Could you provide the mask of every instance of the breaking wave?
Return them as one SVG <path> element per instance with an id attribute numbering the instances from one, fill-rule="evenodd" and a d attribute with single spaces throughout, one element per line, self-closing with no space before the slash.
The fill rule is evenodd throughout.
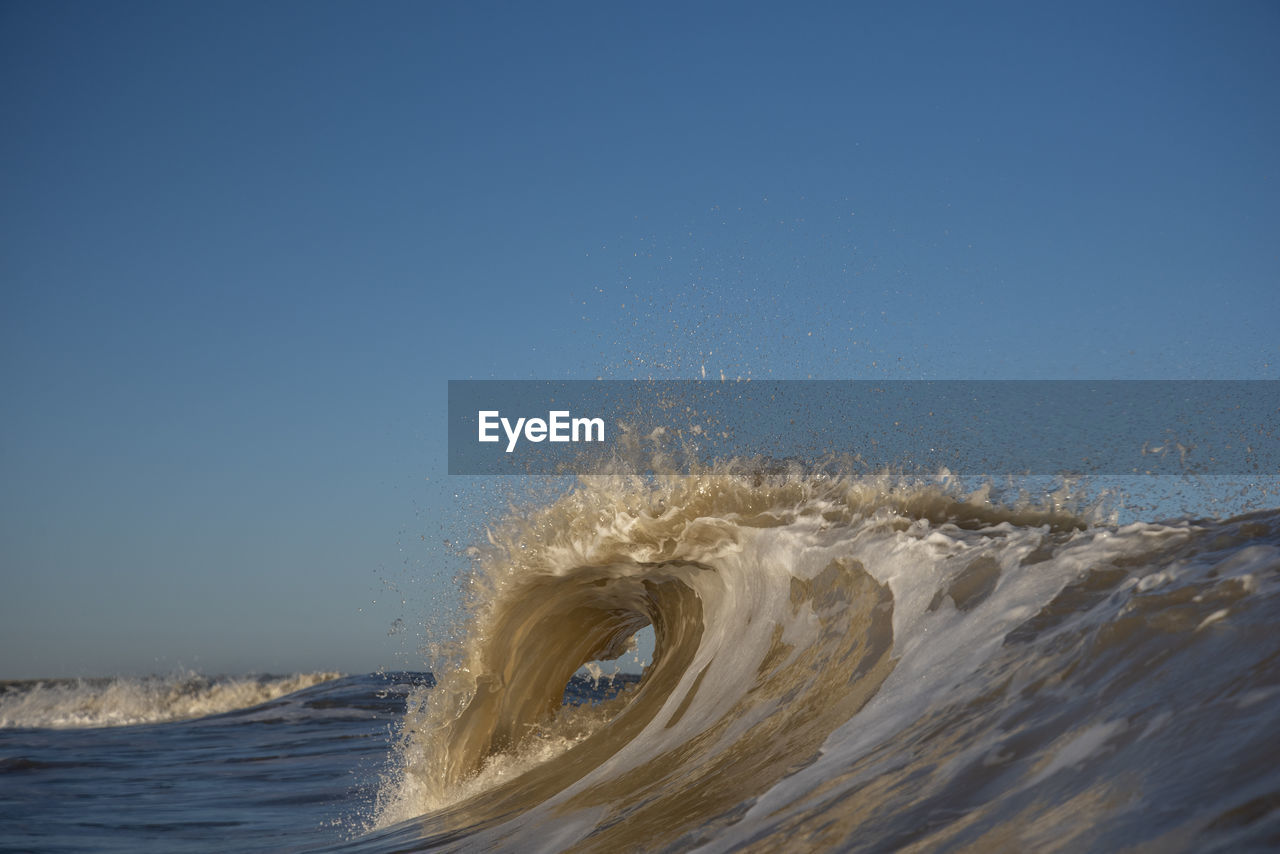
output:
<path id="1" fill-rule="evenodd" d="M 436 686 L 413 697 L 401 734 L 397 771 L 383 788 L 372 844 L 495 850 L 832 849 L 958 845 L 1057 849 L 1181 840 L 1194 848 L 1236 844 L 1276 830 L 1270 807 L 1280 791 L 1280 757 L 1269 734 L 1280 721 L 1280 640 L 1273 631 L 1280 560 L 1280 512 L 1269 510 L 1221 521 L 1196 519 L 1118 525 L 1067 492 L 1032 500 L 996 501 L 986 489 L 965 496 L 953 484 L 807 474 L 725 471 L 684 477 L 583 477 L 564 495 L 531 512 L 513 511 L 476 554 L 475 593 L 464 643 Z M 646 625 L 655 635 L 653 658 L 639 681 L 597 704 L 564 703 L 565 686 L 584 663 L 619 657 Z"/>
<path id="2" fill-rule="evenodd" d="M 127 678 L 15 681 L 0 683 L 0 728 L 87 728 L 121 726 L 192 719 L 249 708 L 339 677 L 339 673 L 321 673 L 233 678 L 223 677 L 214 678 L 191 673 L 173 675 Z"/>

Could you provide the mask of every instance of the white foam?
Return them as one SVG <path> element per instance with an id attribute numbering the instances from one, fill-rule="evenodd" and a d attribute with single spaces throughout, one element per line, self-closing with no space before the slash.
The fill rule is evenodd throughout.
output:
<path id="1" fill-rule="evenodd" d="M 1057 748 L 1049 762 L 1030 778 L 1025 785 L 1032 786 L 1061 771 L 1077 767 L 1102 751 L 1108 741 L 1114 736 L 1128 728 L 1125 720 L 1117 719 L 1091 725 L 1066 737 L 1062 746 Z"/>

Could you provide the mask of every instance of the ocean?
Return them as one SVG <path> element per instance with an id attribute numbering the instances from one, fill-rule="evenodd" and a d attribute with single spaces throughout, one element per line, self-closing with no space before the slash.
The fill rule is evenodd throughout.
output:
<path id="1" fill-rule="evenodd" d="M 1031 497 L 899 479 L 774 472 L 725 471 L 680 477 L 586 477 L 538 505 L 509 510 L 473 549 L 465 616 L 428 673 L 218 678 L 189 675 L 0 684 L 0 851 L 981 851 L 1259 851 L 1280 848 L 1280 510 L 1264 509 L 1226 518 L 1181 516 L 1122 522 L 1104 507 L 1063 492 Z M 641 674 L 599 675 L 606 662 L 635 655 L 634 636 L 650 631 L 654 647 Z"/>

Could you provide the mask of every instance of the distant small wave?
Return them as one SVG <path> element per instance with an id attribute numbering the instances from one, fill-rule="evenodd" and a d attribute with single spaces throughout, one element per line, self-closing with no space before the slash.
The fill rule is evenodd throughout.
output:
<path id="1" fill-rule="evenodd" d="M 90 728 L 123 726 L 193 719 L 252 707 L 339 677 L 340 673 L 330 672 L 305 673 L 282 676 L 233 677 L 211 677 L 187 672 L 165 676 L 15 681 L 0 683 L 0 728 Z"/>

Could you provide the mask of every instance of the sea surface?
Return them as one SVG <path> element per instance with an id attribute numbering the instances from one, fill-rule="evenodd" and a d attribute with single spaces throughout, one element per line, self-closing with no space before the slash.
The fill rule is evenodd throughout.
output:
<path id="1" fill-rule="evenodd" d="M 1280 510 L 1266 509 L 1228 518 L 1182 517 L 1125 523 L 1068 496 L 1012 497 L 892 479 L 722 471 L 693 477 L 591 477 L 539 505 L 511 511 L 474 550 L 466 621 L 434 673 L 221 678 L 181 674 L 153 678 L 26 682 L 0 684 L 0 850 L 6 851 L 1104 851 L 1260 851 L 1280 849 Z M 592 679 L 582 669 L 632 654 L 634 635 L 651 630 L 654 650 L 642 674 Z"/>

